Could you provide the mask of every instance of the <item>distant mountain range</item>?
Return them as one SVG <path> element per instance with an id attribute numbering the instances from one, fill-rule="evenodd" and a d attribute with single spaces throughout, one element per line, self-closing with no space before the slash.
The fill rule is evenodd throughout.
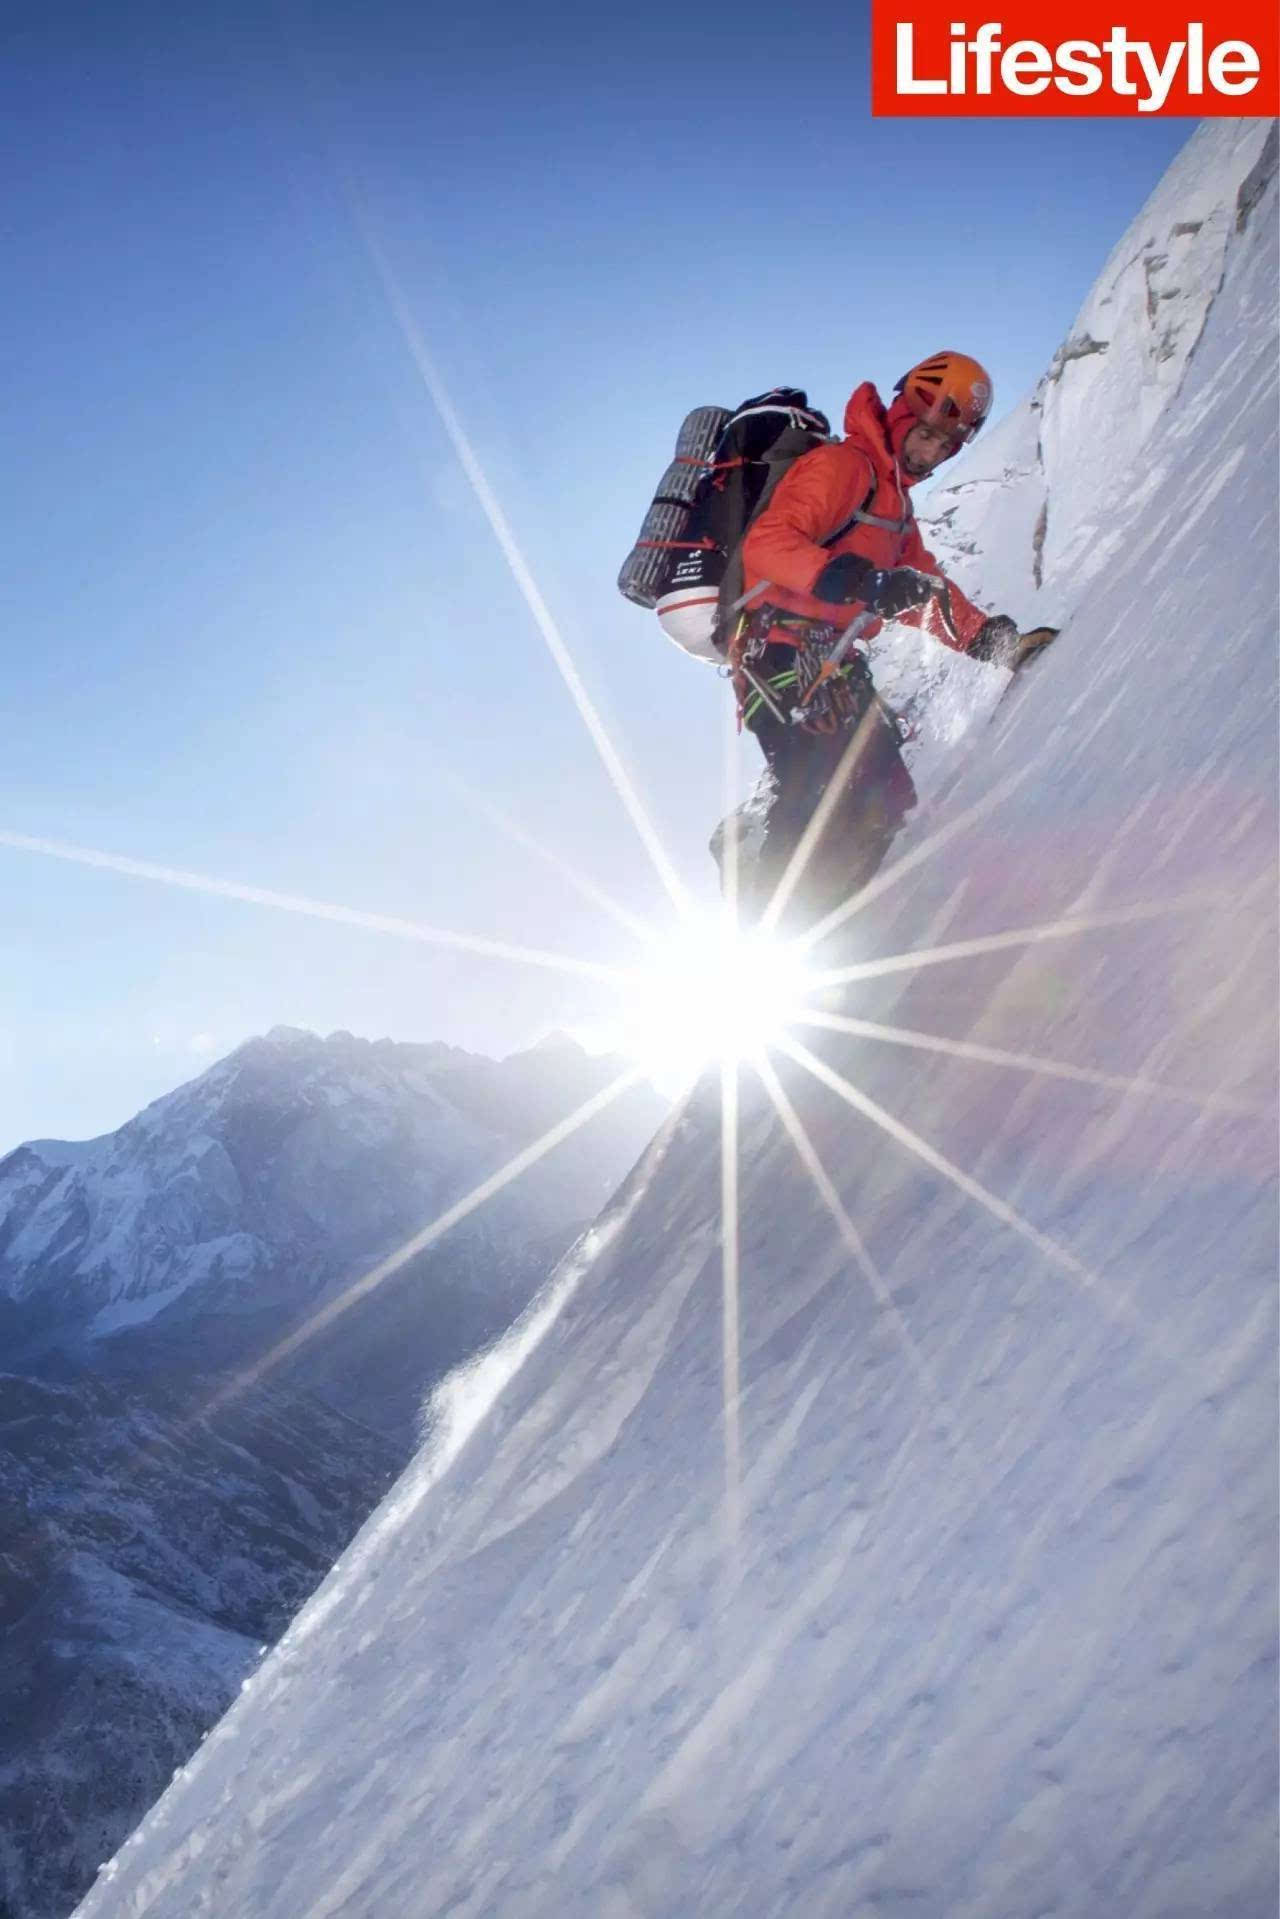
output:
<path id="1" fill-rule="evenodd" d="M 617 1077 L 620 1061 L 593 1059 L 563 1036 L 498 1062 L 442 1045 L 413 1045 L 279 1029 L 247 1044 L 110 1135 L 84 1143 L 32 1141 L 0 1164 L 0 1919 L 51 1919 L 65 1913 L 335 1558 L 414 1448 L 426 1394 L 448 1371 L 501 1333 L 635 1160 L 663 1114 L 657 1094 L 634 1088 L 260 1377 L 261 1360 L 344 1289 Z"/>

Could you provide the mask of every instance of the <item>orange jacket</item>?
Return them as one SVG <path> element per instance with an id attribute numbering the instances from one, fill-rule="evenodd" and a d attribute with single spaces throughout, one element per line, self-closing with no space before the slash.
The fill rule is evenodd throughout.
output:
<path id="1" fill-rule="evenodd" d="M 852 393 L 844 417 L 845 439 L 813 449 L 788 468 L 764 510 L 748 530 L 743 547 L 744 589 L 769 584 L 759 603 L 843 628 L 866 609 L 859 603 L 838 605 L 815 598 L 810 590 L 820 572 L 837 553 L 857 553 L 882 569 L 903 566 L 938 575 L 940 568 L 923 543 L 908 496 L 911 479 L 901 473 L 896 449 L 910 421 L 891 421 L 872 382 L 865 382 Z M 953 584 L 945 582 L 945 590 L 924 607 L 903 616 L 904 623 L 920 626 L 945 644 L 966 652 L 987 617 Z M 831 547 L 821 545 L 855 510 L 863 509 L 893 524 L 893 529 L 857 523 Z M 864 629 L 868 639 L 879 629 L 879 622 Z"/>

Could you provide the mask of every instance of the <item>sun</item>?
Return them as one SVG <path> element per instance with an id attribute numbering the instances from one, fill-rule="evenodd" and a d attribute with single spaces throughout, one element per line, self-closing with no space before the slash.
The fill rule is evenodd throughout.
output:
<path id="1" fill-rule="evenodd" d="M 632 1060 L 661 1090 L 674 1096 L 686 1089 L 705 1067 L 716 1062 L 751 1062 L 813 1007 L 821 989 L 798 944 L 735 925 L 732 915 L 723 911 L 688 918 L 652 948 L 647 960 L 626 989 L 612 1048 Z"/>

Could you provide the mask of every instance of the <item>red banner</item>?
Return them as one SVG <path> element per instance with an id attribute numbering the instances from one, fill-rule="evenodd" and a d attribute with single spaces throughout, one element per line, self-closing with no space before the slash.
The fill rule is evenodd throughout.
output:
<path id="1" fill-rule="evenodd" d="M 872 0 L 872 110 L 875 115 L 952 116 L 1271 116 L 1280 112 L 1280 16 L 1272 0 L 1210 0 L 1184 20 L 1166 3 L 1068 5 L 1059 0 L 1037 6 L 1018 0 L 1007 11 L 994 4 L 969 14 L 954 0 Z"/>

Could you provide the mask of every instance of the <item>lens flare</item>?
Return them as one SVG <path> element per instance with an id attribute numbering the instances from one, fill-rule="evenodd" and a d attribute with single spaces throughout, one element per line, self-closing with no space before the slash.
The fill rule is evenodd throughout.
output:
<path id="1" fill-rule="evenodd" d="M 813 975 L 796 942 L 779 940 L 759 930 L 739 928 L 727 912 L 700 919 L 690 918 L 652 951 L 647 964 L 636 970 L 616 1040 L 616 1049 L 635 1060 L 654 1082 L 673 1095 L 686 1088 L 706 1066 L 716 1061 L 752 1063 L 816 1005 Z"/>

